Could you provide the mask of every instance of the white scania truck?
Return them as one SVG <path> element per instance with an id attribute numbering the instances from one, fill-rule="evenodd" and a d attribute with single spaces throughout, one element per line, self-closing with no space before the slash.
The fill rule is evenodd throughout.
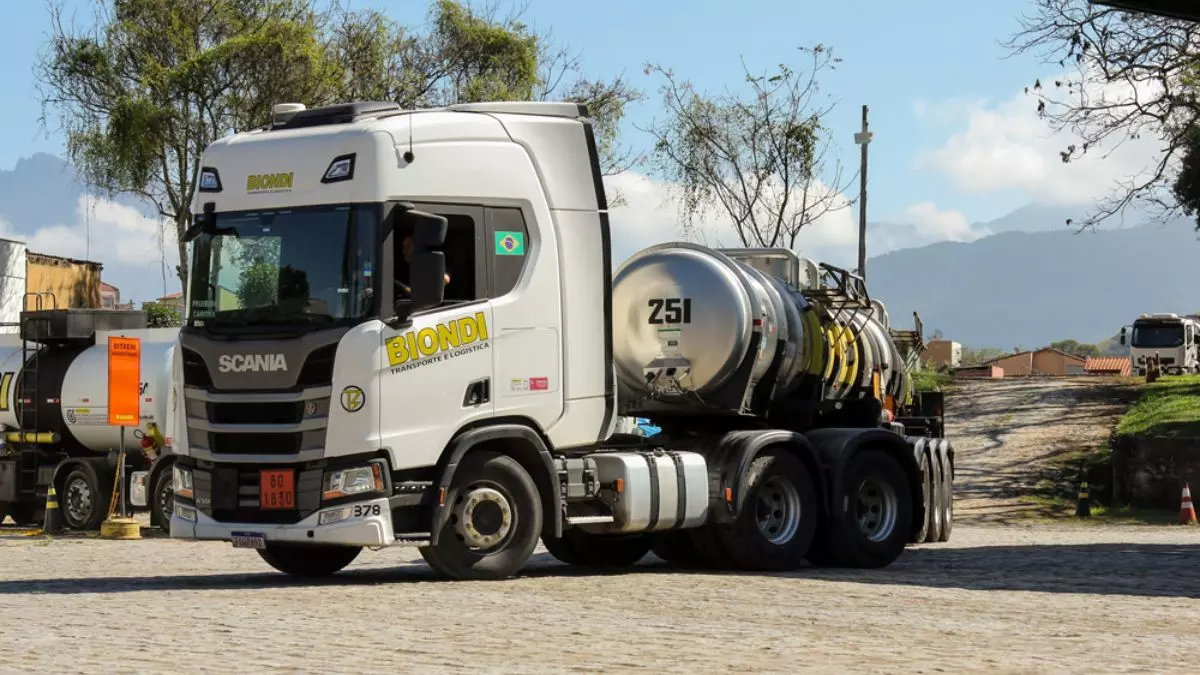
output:
<path id="1" fill-rule="evenodd" d="M 798 261 L 785 251 L 718 251 L 688 244 L 669 244 L 641 251 L 613 274 L 607 204 L 591 125 L 582 106 L 564 103 L 484 103 L 410 112 L 390 103 L 359 102 L 311 109 L 295 103 L 277 106 L 270 125 L 217 141 L 206 149 L 194 198 L 190 287 L 173 368 L 183 391 L 176 421 L 172 538 L 228 541 L 255 550 L 274 568 L 290 574 L 319 577 L 343 569 L 366 547 L 415 544 L 435 572 L 450 578 L 495 579 L 517 574 L 541 540 L 560 561 L 591 566 L 631 565 L 651 550 L 675 564 L 738 569 L 791 569 L 803 563 L 857 567 L 888 566 L 911 540 L 945 539 L 949 532 L 952 450 L 929 417 L 914 417 L 920 436 L 905 435 L 903 403 L 912 391 L 884 327 L 865 328 L 870 306 L 823 289 L 811 303 L 797 287 Z M 663 430 L 651 438 L 612 433 L 619 416 L 645 417 Z"/>

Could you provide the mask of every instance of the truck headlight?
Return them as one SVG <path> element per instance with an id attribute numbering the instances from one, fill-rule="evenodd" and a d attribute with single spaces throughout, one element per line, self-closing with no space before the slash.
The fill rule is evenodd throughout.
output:
<path id="1" fill-rule="evenodd" d="M 172 467 L 172 472 L 174 496 L 189 499 L 194 499 L 193 481 L 193 477 L 191 469 L 182 467 L 175 463 Z"/>
<path id="2" fill-rule="evenodd" d="M 385 489 L 381 464 L 373 463 L 369 465 L 344 469 L 332 470 L 326 473 L 324 489 L 322 495 L 322 500 L 331 500 L 363 493 L 381 492 Z"/>

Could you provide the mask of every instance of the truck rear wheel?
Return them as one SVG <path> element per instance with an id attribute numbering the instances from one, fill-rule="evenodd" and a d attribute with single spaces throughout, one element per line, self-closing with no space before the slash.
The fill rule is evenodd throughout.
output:
<path id="1" fill-rule="evenodd" d="M 419 548 L 424 559 L 440 575 L 453 579 L 491 580 L 512 577 L 525 565 L 539 541 L 543 520 L 541 501 L 533 479 L 518 462 L 507 456 L 488 451 L 477 451 L 467 455 L 455 473 L 446 497 L 449 515 L 442 527 L 437 546 Z"/>
<path id="2" fill-rule="evenodd" d="M 816 488 L 807 468 L 801 460 L 788 451 L 781 449 L 765 453 L 756 458 L 742 477 L 739 492 L 746 497 L 736 522 L 715 528 L 720 546 L 738 568 L 750 570 L 793 570 L 802 564 L 815 534 L 818 510 Z"/>
<path id="3" fill-rule="evenodd" d="M 572 565 L 603 568 L 624 567 L 632 566 L 643 558 L 650 551 L 650 538 L 643 534 L 609 535 L 593 534 L 574 527 L 564 531 L 561 539 L 548 535 L 542 537 L 543 546 L 559 561 Z"/>
<path id="4" fill-rule="evenodd" d="M 933 492 L 934 484 L 932 478 L 932 469 L 929 459 L 929 455 L 922 450 L 919 461 L 919 467 L 922 477 L 922 495 L 923 511 L 920 529 L 916 531 L 912 539 L 912 543 L 923 543 L 929 540 L 930 527 L 934 509 L 938 508 Z"/>
<path id="5" fill-rule="evenodd" d="M 95 468 L 91 463 L 84 462 L 75 465 L 68 473 L 57 493 L 59 508 L 65 529 L 88 531 L 97 530 L 107 515 L 107 511 L 112 492 L 110 484 L 105 490 Z"/>
<path id="6" fill-rule="evenodd" d="M 307 544 L 297 544 L 268 542 L 265 548 L 257 551 L 261 558 L 275 569 L 289 575 L 308 578 L 331 576 L 349 565 L 361 553 L 362 547 Z"/>
<path id="7" fill-rule="evenodd" d="M 683 530 L 678 530 L 651 534 L 651 550 L 655 555 L 673 566 L 691 568 L 699 566 L 698 556 L 688 532 Z"/>
<path id="8" fill-rule="evenodd" d="M 930 500 L 931 513 L 929 521 L 930 525 L 925 538 L 925 542 L 938 542 L 943 528 L 943 518 L 944 510 L 943 506 L 944 494 L 943 473 L 940 462 L 935 451 L 931 447 L 930 466 L 931 479 Z"/>
<path id="9" fill-rule="evenodd" d="M 880 568 L 891 564 L 903 553 L 912 529 L 913 508 L 911 490 L 905 473 L 897 460 L 885 451 L 870 449 L 855 453 L 846 467 L 842 489 L 846 511 L 839 516 L 827 518 L 818 526 L 816 539 L 808 558 L 814 565 L 859 568 Z"/>
<path id="10" fill-rule="evenodd" d="M 953 469 L 949 454 L 948 441 L 942 440 L 943 449 L 942 456 L 942 471 L 943 485 L 941 506 L 942 519 L 942 530 L 937 541 L 942 542 L 949 541 L 952 529 L 953 517 Z"/>

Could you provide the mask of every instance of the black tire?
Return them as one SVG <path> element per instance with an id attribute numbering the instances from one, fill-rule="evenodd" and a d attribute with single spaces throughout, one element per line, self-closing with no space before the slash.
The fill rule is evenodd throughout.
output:
<path id="1" fill-rule="evenodd" d="M 941 440 L 941 444 L 942 476 L 942 529 L 937 541 L 942 542 L 948 542 L 953 528 L 953 468 L 949 453 L 948 442 Z"/>
<path id="2" fill-rule="evenodd" d="M 491 580 L 511 577 L 521 570 L 538 544 L 543 524 L 542 504 L 534 481 L 521 465 L 512 458 L 489 451 L 477 451 L 467 455 L 456 471 L 446 497 L 446 503 L 452 512 L 442 527 L 437 547 L 420 547 L 420 553 L 429 565 L 442 576 L 453 579 Z M 491 489 L 499 493 L 508 503 L 511 523 L 499 542 L 481 550 L 469 548 L 458 529 L 455 509 L 466 504 L 465 499 L 475 489 Z"/>
<path id="3" fill-rule="evenodd" d="M 849 508 L 839 516 L 824 519 L 818 527 L 817 536 L 807 558 L 815 565 L 860 568 L 880 568 L 891 564 L 903 553 L 912 530 L 913 511 L 912 494 L 908 479 L 899 461 L 883 450 L 866 449 L 856 453 L 847 464 L 841 489 Z M 888 516 L 891 526 L 887 527 L 877 519 L 873 521 L 882 525 L 870 537 L 858 521 L 860 489 L 868 480 L 875 485 L 874 495 L 889 503 L 890 511 L 886 513 L 872 512 Z"/>
<path id="4" fill-rule="evenodd" d="M 68 472 L 61 484 L 61 489 L 56 489 L 58 506 L 64 529 L 82 531 L 98 530 L 101 524 L 106 519 L 113 486 L 101 480 L 92 464 L 84 462 L 76 465 Z"/>
<path id="5" fill-rule="evenodd" d="M 687 531 L 678 530 L 651 534 L 651 552 L 672 566 L 687 569 L 696 568 L 701 565 L 700 557 Z"/>
<path id="6" fill-rule="evenodd" d="M 562 538 L 556 538 L 551 535 L 544 535 L 541 542 L 558 561 L 571 565 L 599 568 L 615 568 L 632 566 L 642 559 L 650 550 L 650 537 L 642 534 L 614 535 L 601 535 L 589 533 L 578 528 L 571 528 L 564 531 Z"/>
<path id="7" fill-rule="evenodd" d="M 922 477 L 922 494 L 923 512 L 921 520 L 921 526 L 914 534 L 911 543 L 925 543 L 928 539 L 934 509 L 936 505 L 933 499 L 933 489 L 932 472 L 928 454 L 922 450 L 919 460 L 919 467 Z"/>
<path id="8" fill-rule="evenodd" d="M 260 557 L 275 569 L 288 575 L 307 578 L 315 578 L 331 576 L 349 565 L 361 553 L 362 547 L 268 542 L 265 549 L 256 550 Z"/>
<path id="9" fill-rule="evenodd" d="M 739 494 L 744 495 L 743 506 L 735 522 L 714 528 L 719 537 L 720 547 L 738 568 L 746 570 L 771 571 L 793 570 L 802 565 L 813 540 L 819 518 L 817 490 L 808 469 L 802 461 L 790 452 L 781 449 L 767 452 L 755 458 L 740 480 Z"/>
<path id="10" fill-rule="evenodd" d="M 173 475 L 172 468 L 168 465 L 159 470 L 153 484 L 150 499 L 150 511 L 151 525 L 159 528 L 169 533 L 171 516 L 173 512 Z"/>
<path id="11" fill-rule="evenodd" d="M 931 513 L 929 528 L 926 535 L 925 542 L 930 543 L 939 541 L 943 526 L 943 497 L 944 491 L 942 469 L 935 448 L 930 447 L 929 465 L 931 470 Z"/>
<path id="12" fill-rule="evenodd" d="M 693 556 L 691 563 L 692 568 L 719 570 L 737 569 L 739 565 L 725 545 L 717 525 L 711 524 L 684 530 L 683 534 L 690 539 Z"/>

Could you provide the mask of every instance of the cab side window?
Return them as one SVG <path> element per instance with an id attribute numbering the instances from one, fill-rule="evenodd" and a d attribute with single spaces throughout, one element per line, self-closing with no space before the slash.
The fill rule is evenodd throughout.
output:
<path id="1" fill-rule="evenodd" d="M 416 204 L 418 209 L 447 218 L 447 235 L 442 249 L 446 263 L 446 272 L 449 277 L 444 294 L 444 304 L 448 305 L 478 300 L 486 297 L 486 278 L 483 272 L 482 257 L 479 252 L 482 235 L 482 209 L 433 204 Z M 408 255 L 411 251 L 411 230 L 399 228 L 393 237 L 393 256 L 398 297 L 403 288 L 407 288 L 410 279 Z"/>
<path id="2" fill-rule="evenodd" d="M 524 269 L 528 254 L 528 229 L 520 207 L 487 207 L 489 253 L 491 285 L 489 295 L 493 298 L 498 298 L 512 291 L 516 286 Z"/>

